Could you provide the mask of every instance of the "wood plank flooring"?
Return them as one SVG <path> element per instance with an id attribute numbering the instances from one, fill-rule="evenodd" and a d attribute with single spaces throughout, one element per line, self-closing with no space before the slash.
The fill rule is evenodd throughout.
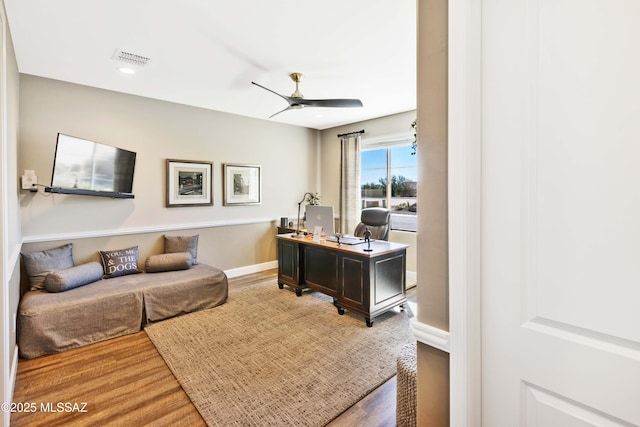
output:
<path id="1" fill-rule="evenodd" d="M 34 412 L 15 412 L 11 414 L 11 426 L 205 426 L 205 423 L 143 330 L 138 333 L 105 341 L 54 355 L 19 361 L 13 401 L 17 409 L 34 409 Z M 395 376 L 330 423 L 330 427 L 365 426 L 370 427 L 395 426 L 395 383 Z M 230 284 L 255 282 L 278 273 L 276 269 L 231 279 Z"/>
<path id="2" fill-rule="evenodd" d="M 138 333 L 109 340 L 54 355 L 19 361 L 13 403 L 35 403 L 37 411 L 33 413 L 17 412 L 11 414 L 11 426 L 59 426 L 146 425 L 205 426 L 203 420 L 145 333 Z M 82 405 L 86 401 L 86 412 L 46 412 L 48 402 L 56 409 L 58 402 Z"/>

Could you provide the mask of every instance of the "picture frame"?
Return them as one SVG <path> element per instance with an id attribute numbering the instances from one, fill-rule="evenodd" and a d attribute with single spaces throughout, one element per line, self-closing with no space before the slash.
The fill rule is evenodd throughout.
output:
<path id="1" fill-rule="evenodd" d="M 212 176 L 213 162 L 208 162 L 184 160 L 166 159 L 166 207 L 180 207 L 203 206 L 209 206 L 213 205 L 213 195 L 212 190 L 213 178 Z"/>
<path id="2" fill-rule="evenodd" d="M 257 165 L 235 164 L 223 164 L 223 205 L 227 206 L 244 205 L 258 205 L 262 203 L 261 182 L 261 166 Z"/>

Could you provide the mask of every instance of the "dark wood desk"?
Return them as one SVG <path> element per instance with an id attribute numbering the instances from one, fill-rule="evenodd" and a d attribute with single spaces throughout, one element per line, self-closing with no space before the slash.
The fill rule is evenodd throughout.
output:
<path id="1" fill-rule="evenodd" d="M 334 242 L 314 242 L 311 237 L 294 237 L 290 234 L 277 235 L 278 265 L 278 285 L 281 290 L 286 285 L 294 288 L 298 296 L 302 296 L 302 291 L 307 288 L 332 296 L 339 314 L 344 314 L 345 309 L 364 315 L 368 327 L 372 326 L 373 318 L 397 306 L 402 306 L 406 301 L 406 249 L 408 245 L 383 241 L 371 241 L 371 252 L 364 251 L 367 247 L 366 243 L 354 245 L 339 245 Z"/>
<path id="2" fill-rule="evenodd" d="M 290 226 L 284 226 L 278 225 L 277 228 L 277 234 L 284 234 L 295 233 L 296 231 L 296 227 L 294 226 L 288 227 Z M 305 230 L 301 228 L 301 231 L 307 231 Z"/>

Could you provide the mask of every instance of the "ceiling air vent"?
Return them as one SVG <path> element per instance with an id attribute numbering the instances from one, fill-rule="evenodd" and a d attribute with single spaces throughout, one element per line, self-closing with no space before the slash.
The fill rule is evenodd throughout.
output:
<path id="1" fill-rule="evenodd" d="M 139 66 L 145 66 L 150 60 L 150 58 L 139 55 L 133 53 L 120 50 L 117 50 L 114 55 L 114 59 L 118 61 L 124 62 L 128 64 Z"/>

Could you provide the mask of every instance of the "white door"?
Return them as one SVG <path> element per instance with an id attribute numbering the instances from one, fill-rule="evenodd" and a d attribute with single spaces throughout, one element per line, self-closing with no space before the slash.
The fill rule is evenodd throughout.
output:
<path id="1" fill-rule="evenodd" d="M 640 0 L 483 0 L 482 7 L 482 343 L 482 422 L 486 427 L 539 426 L 640 426 Z"/>

